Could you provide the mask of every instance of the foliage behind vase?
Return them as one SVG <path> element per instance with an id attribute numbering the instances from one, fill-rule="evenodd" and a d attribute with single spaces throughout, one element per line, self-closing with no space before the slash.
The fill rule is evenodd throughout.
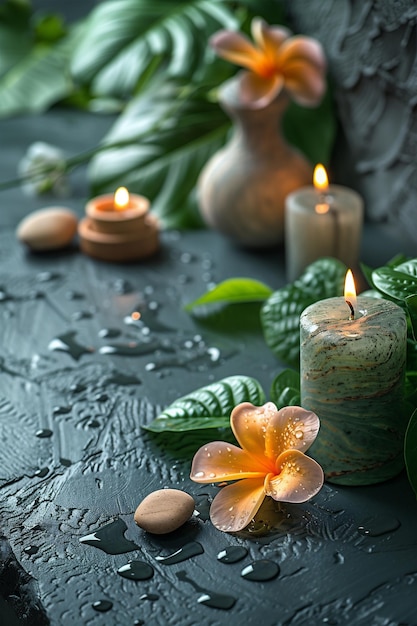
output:
<path id="1" fill-rule="evenodd" d="M 130 143 L 102 153 L 94 159 L 89 173 L 93 192 L 112 190 L 121 182 L 150 197 L 155 211 L 166 226 L 184 227 L 201 223 L 196 207 L 195 184 L 201 169 L 211 156 L 226 140 L 231 124 L 216 102 L 216 90 L 235 70 L 215 57 L 207 45 L 209 36 L 221 28 L 247 29 L 253 15 L 261 15 L 271 23 L 282 21 L 279 5 L 270 1 L 190 0 L 175 3 L 170 0 L 113 0 L 99 4 L 80 24 L 67 28 L 56 18 L 35 19 L 28 9 L 25 13 L 17 1 L 9 0 L 2 9 L 8 16 L 0 25 L 0 35 L 12 42 L 0 68 L 0 116 L 42 111 L 59 102 L 83 107 L 91 111 L 120 111 L 120 115 L 103 143 Z M 333 139 L 334 122 L 331 100 L 329 96 L 318 110 L 306 112 L 291 104 L 284 125 L 303 152 L 313 161 L 327 162 Z M 22 32 L 31 45 L 21 47 Z M 28 85 L 32 96 L 27 97 Z M 300 118 L 305 132 L 300 129 Z"/>

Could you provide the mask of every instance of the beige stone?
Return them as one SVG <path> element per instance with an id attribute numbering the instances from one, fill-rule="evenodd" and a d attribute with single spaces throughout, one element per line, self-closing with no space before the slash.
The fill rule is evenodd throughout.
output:
<path id="1" fill-rule="evenodd" d="M 135 521 L 138 526 L 147 531 L 156 534 L 165 534 L 173 531 L 177 529 L 189 519 L 193 513 L 195 506 L 194 499 L 188 493 L 175 489 L 162 489 L 153 492 L 146 496 L 136 509 L 134 516 Z"/>
<path id="2" fill-rule="evenodd" d="M 16 231 L 16 235 L 19 240 L 33 250 L 38 251 L 44 251 L 62 248 L 70 244 L 76 234 L 78 221 L 76 214 L 72 210 L 62 207 L 50 207 L 35 211 L 25 217 L 19 224 Z"/>

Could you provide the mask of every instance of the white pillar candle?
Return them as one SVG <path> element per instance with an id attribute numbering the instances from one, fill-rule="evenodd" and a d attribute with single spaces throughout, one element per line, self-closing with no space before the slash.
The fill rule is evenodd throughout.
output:
<path id="1" fill-rule="evenodd" d="M 316 166 L 313 186 L 304 187 L 288 195 L 286 199 L 285 220 L 285 238 L 287 278 L 291 282 L 298 278 L 303 271 L 309 264 L 322 257 L 331 257 L 339 259 L 349 267 L 355 267 L 358 260 L 363 218 L 363 202 L 361 196 L 353 190 L 339 185 L 328 185 L 326 172 L 322 166 Z M 320 174 L 324 172 L 323 180 L 318 179 Z"/>
<path id="2" fill-rule="evenodd" d="M 301 315 L 300 332 L 301 405 L 319 416 L 321 425 L 319 436 L 309 452 L 322 466 L 327 480 L 345 485 L 363 485 L 383 481 L 397 474 L 403 467 L 403 455 L 404 435 L 407 421 L 403 412 L 402 401 L 406 355 L 407 325 L 404 311 L 391 301 L 363 296 L 356 298 L 352 294 L 320 301 L 308 307 Z"/>

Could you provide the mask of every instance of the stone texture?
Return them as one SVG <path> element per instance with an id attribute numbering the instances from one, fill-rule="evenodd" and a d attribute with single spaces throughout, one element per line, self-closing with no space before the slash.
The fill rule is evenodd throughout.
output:
<path id="1" fill-rule="evenodd" d="M 416 110 L 417 72 L 416 42 L 417 36 L 417 6 L 413 0 L 390 2 L 382 0 L 365 0 L 361 3 L 350 0 L 284 0 L 290 23 L 294 30 L 317 38 L 324 47 L 329 67 L 329 76 L 334 93 L 337 114 L 340 121 L 340 129 L 330 173 L 332 182 L 350 185 L 364 196 L 367 217 L 373 220 L 397 221 L 417 239 L 417 162 L 415 158 L 417 143 L 417 114 Z"/>

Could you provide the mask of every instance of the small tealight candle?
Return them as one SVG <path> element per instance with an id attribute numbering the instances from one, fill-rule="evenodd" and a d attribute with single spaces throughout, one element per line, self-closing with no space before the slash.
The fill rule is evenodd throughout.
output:
<path id="1" fill-rule="evenodd" d="M 138 259 L 148 256 L 156 251 L 159 246 L 158 224 L 156 218 L 149 213 L 150 204 L 148 199 L 141 195 L 129 193 L 125 187 L 119 187 L 114 194 L 106 194 L 92 198 L 86 205 L 86 217 L 80 221 L 78 229 L 81 249 L 90 256 L 109 261 L 129 261 Z"/>
<path id="2" fill-rule="evenodd" d="M 406 356 L 407 326 L 404 310 L 391 301 L 364 296 L 356 297 L 353 280 L 351 275 L 346 281 L 345 296 L 322 300 L 305 309 L 300 318 L 300 333 L 301 405 L 319 415 L 321 425 L 319 435 L 311 449 L 311 454 L 322 466 L 327 480 L 344 485 L 364 485 L 383 481 L 396 475 L 403 467 L 403 449 L 406 420 L 401 410 Z"/>
<path id="3" fill-rule="evenodd" d="M 129 193 L 125 187 L 119 187 L 114 194 L 106 194 L 94 197 L 86 205 L 86 215 L 92 219 L 94 224 L 101 232 L 118 233 L 128 232 L 142 225 L 149 209 L 150 204 L 148 199 L 143 196 L 137 194 Z"/>
<path id="4" fill-rule="evenodd" d="M 309 264 L 322 257 L 331 257 L 339 259 L 349 267 L 355 266 L 358 259 L 362 229 L 363 215 L 363 202 L 361 196 L 351 189 L 338 185 L 329 186 L 326 170 L 320 164 L 315 167 L 313 180 L 314 186 L 303 187 L 289 194 L 286 199 L 285 218 L 285 243 L 287 276 L 289 281 L 295 281 Z"/>

